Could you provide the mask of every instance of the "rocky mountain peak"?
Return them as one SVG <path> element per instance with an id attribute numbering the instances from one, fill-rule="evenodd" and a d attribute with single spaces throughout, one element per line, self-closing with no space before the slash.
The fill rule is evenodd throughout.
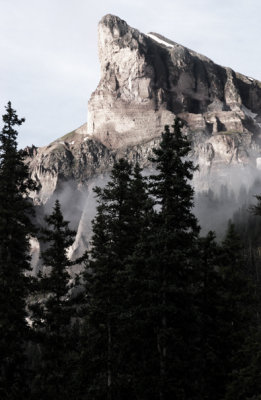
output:
<path id="1" fill-rule="evenodd" d="M 173 124 L 174 117 L 178 116 L 184 121 L 186 133 L 192 141 L 193 147 L 192 158 L 199 167 L 199 171 L 194 176 L 194 185 L 197 193 L 210 188 L 217 192 L 226 183 L 239 191 L 242 183 L 249 187 L 259 174 L 261 166 L 260 146 L 261 130 L 261 82 L 216 64 L 208 58 L 156 33 L 143 34 L 118 17 L 108 14 L 100 22 L 98 27 L 99 35 L 98 47 L 101 71 L 101 79 L 88 104 L 88 123 L 56 140 L 49 145 L 41 148 L 32 147 L 27 149 L 27 160 L 32 176 L 39 184 L 40 192 L 32 194 L 35 204 L 40 205 L 40 209 L 51 210 L 53 199 L 59 197 L 63 206 L 66 219 L 71 220 L 78 231 L 76 241 L 70 253 L 72 257 L 86 247 L 91 230 L 91 220 L 95 212 L 95 201 L 92 190 L 95 185 L 104 185 L 114 161 L 122 156 L 134 164 L 137 160 L 143 168 L 151 168 L 149 161 L 153 148 L 158 145 L 165 124 Z M 216 219 L 223 223 L 239 203 L 216 212 Z M 206 204 L 201 198 L 197 215 L 206 219 Z"/>
<path id="2" fill-rule="evenodd" d="M 97 88 L 90 98 L 88 109 L 88 134 L 99 140 L 107 147 L 114 150 L 158 137 L 165 124 L 171 124 L 175 115 L 183 119 L 195 142 L 215 146 L 216 141 L 220 143 L 220 138 L 214 139 L 215 135 L 228 135 L 231 131 L 234 136 L 238 134 L 237 141 L 242 144 L 241 135 L 245 135 L 244 139 L 249 143 L 252 139 L 259 142 L 261 115 L 261 83 L 255 80 L 218 65 L 206 57 L 156 33 L 143 34 L 129 26 L 126 22 L 115 16 L 108 14 L 99 22 L 99 53 L 101 68 L 101 79 Z"/>
<path id="3" fill-rule="evenodd" d="M 33 148 L 27 150 L 29 163 L 33 176 L 40 184 L 41 188 L 38 201 L 44 203 L 59 186 L 59 182 L 74 181 L 79 185 L 86 185 L 93 176 L 108 171 L 115 159 L 123 156 L 132 161 L 139 160 L 143 166 L 148 165 L 148 156 L 157 142 L 166 124 L 172 124 L 175 116 L 181 117 L 185 124 L 185 129 L 193 143 L 193 156 L 203 176 L 216 169 L 233 165 L 256 165 L 256 159 L 260 160 L 261 114 L 261 83 L 254 79 L 235 72 L 231 69 L 217 65 L 208 58 L 173 41 L 157 33 L 152 32 L 146 35 L 131 27 L 119 17 L 109 14 L 102 18 L 98 27 L 99 37 L 98 44 L 101 73 L 101 79 L 88 104 L 88 123 L 41 149 Z"/>

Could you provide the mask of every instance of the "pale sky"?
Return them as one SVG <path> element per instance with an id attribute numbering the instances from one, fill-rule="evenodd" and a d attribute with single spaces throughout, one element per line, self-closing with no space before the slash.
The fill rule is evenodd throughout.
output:
<path id="1" fill-rule="evenodd" d="M 152 31 L 162 35 L 207 56 L 217 63 L 226 66 L 254 78 L 261 80 L 261 54 L 260 49 L 261 27 L 260 19 L 261 11 L 261 0 L 255 0 L 91 0 L 0 0 L 0 108 L 1 116 L 5 111 L 4 107 L 9 99 L 20 117 L 26 117 L 26 122 L 19 129 L 19 145 L 23 147 L 29 145 L 43 146 L 78 127 L 87 120 L 87 101 L 99 82 L 99 66 L 97 53 L 97 26 L 100 19 L 107 13 L 114 14 L 125 20 L 128 24 L 144 33 Z"/>

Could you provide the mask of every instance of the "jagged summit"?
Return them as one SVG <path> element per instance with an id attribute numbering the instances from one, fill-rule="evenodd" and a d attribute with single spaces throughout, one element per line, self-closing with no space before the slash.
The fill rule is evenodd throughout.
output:
<path id="1" fill-rule="evenodd" d="M 128 25 L 125 21 L 114 15 L 108 14 L 102 18 L 98 26 L 98 45 L 101 70 L 101 79 L 88 104 L 88 124 L 68 135 L 55 141 L 45 148 L 28 150 L 28 162 L 31 166 L 32 174 L 41 184 L 40 201 L 49 197 L 61 181 L 74 180 L 81 185 L 86 184 L 94 175 L 108 170 L 116 157 L 124 156 L 132 160 L 138 159 L 143 165 L 148 165 L 148 155 L 160 136 L 165 124 L 172 124 L 175 116 L 179 116 L 186 124 L 186 129 L 192 140 L 195 160 L 200 166 L 202 172 L 209 172 L 222 166 L 256 164 L 256 160 L 260 159 L 261 115 L 261 82 L 216 64 L 210 59 L 187 48 L 157 33 L 144 34 Z"/>
<path id="2" fill-rule="evenodd" d="M 207 62 L 215 63 L 213 61 L 204 55 L 201 54 L 192 50 L 187 47 L 183 46 L 180 44 L 169 39 L 158 33 L 152 32 L 150 32 L 146 35 L 148 36 L 152 39 L 158 43 L 163 45 L 169 48 L 170 49 L 175 49 L 177 50 L 178 48 L 185 49 L 193 56 L 198 57 L 198 58 L 206 61 Z"/>
<path id="3" fill-rule="evenodd" d="M 260 173 L 255 167 L 261 168 L 260 146 L 261 130 L 261 83 L 253 79 L 216 64 L 208 58 L 156 33 L 144 34 L 131 27 L 124 21 L 118 17 L 108 14 L 98 24 L 99 38 L 98 45 L 101 70 L 100 82 L 88 102 L 88 123 L 53 142 L 48 146 L 40 148 L 33 147 L 27 149 L 28 156 L 27 161 L 33 178 L 38 182 L 40 189 L 34 198 L 34 202 L 48 209 L 58 195 L 64 207 L 66 219 L 74 221 L 74 227 L 78 229 L 76 241 L 70 254 L 75 256 L 82 254 L 81 249 L 85 249 L 90 234 L 91 220 L 96 208 L 92 190 L 94 186 L 103 184 L 115 160 L 123 157 L 134 163 L 138 160 L 142 167 L 151 168 L 149 161 L 153 148 L 157 145 L 165 124 L 172 124 L 175 116 L 179 116 L 186 124 L 185 129 L 193 144 L 193 157 L 195 164 L 199 164 L 199 171 L 194 176 L 194 183 L 196 191 L 212 188 L 216 194 L 223 184 L 235 185 L 238 180 L 238 187 L 244 182 L 249 186 Z M 231 217 L 231 209 L 225 207 L 218 219 L 223 221 Z M 202 214 L 205 215 L 204 205 Z"/>
<path id="4" fill-rule="evenodd" d="M 257 140 L 261 132 L 259 125 L 261 121 L 261 83 L 257 81 L 216 64 L 208 58 L 189 49 L 156 33 L 144 34 L 128 26 L 126 22 L 113 15 L 107 15 L 99 22 L 99 53 L 101 68 L 101 79 L 96 91 L 92 94 L 89 104 L 89 110 L 88 133 L 97 138 L 109 148 L 115 149 L 134 144 L 139 141 L 149 139 L 159 135 L 164 125 L 172 122 L 175 115 L 179 116 L 186 122 L 189 131 L 202 142 L 210 136 L 223 132 L 235 132 L 252 136 Z"/>
<path id="5" fill-rule="evenodd" d="M 103 24 L 109 27 L 111 28 L 109 29 L 113 29 L 118 26 L 119 27 L 125 27 L 125 31 L 126 31 L 130 28 L 129 27 L 126 21 L 115 15 L 111 14 L 106 14 L 106 15 L 102 17 L 99 23 L 99 24 Z"/>

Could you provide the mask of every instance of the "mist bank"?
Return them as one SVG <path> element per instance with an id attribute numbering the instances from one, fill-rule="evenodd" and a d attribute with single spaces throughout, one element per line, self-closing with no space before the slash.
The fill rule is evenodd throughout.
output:
<path id="1" fill-rule="evenodd" d="M 261 171 L 254 167 L 238 166 L 227 166 L 222 169 L 213 171 L 208 175 L 202 175 L 200 170 L 196 172 L 192 182 L 195 190 L 194 203 L 194 212 L 199 221 L 201 228 L 201 236 L 205 236 L 210 230 L 215 231 L 218 240 L 222 240 L 227 227 L 228 221 L 232 220 L 240 229 L 242 233 L 245 225 L 253 224 L 256 218 L 250 212 L 250 206 L 256 203 L 255 196 L 261 194 Z M 55 200 L 59 199 L 65 219 L 70 221 L 70 227 L 77 232 L 74 244 L 68 249 L 69 257 L 73 260 L 82 255 L 85 250 L 90 248 L 92 233 L 92 221 L 95 217 L 97 204 L 96 197 L 93 190 L 96 186 L 100 187 L 104 187 L 110 179 L 110 173 L 100 174 L 88 181 L 86 185 L 79 188 L 74 181 L 70 180 L 59 185 L 53 194 L 46 203 L 36 207 L 36 222 L 38 227 L 44 226 L 44 216 L 51 213 Z M 32 242 L 32 259 L 33 273 L 36 274 L 41 267 L 40 250 L 44 248 L 44 244 L 38 242 L 34 239 Z M 148 176 L 155 172 L 152 168 L 148 168 L 144 170 L 144 175 Z M 74 274 L 79 272 L 79 268 L 76 265 L 71 272 Z"/>
<path id="2" fill-rule="evenodd" d="M 227 227 L 228 220 L 232 220 L 237 225 L 238 214 L 240 210 L 244 209 L 245 219 L 249 218 L 251 213 L 250 207 L 256 203 L 255 196 L 261 194 L 261 171 L 253 166 L 236 165 L 224 167 L 212 172 L 203 179 L 200 178 L 200 171 L 195 174 L 194 181 L 195 194 L 194 211 L 199 221 L 201 228 L 201 235 L 205 235 L 210 230 L 215 230 L 218 239 L 222 239 Z"/>

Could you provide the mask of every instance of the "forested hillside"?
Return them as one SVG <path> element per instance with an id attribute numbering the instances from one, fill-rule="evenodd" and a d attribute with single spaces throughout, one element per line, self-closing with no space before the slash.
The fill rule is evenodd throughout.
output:
<path id="1" fill-rule="evenodd" d="M 151 160 L 155 169 L 154 173 L 145 177 L 138 163 L 132 164 L 124 158 L 115 161 L 106 187 L 96 187 L 97 211 L 92 224 L 93 232 L 90 248 L 73 262 L 68 256 L 68 248 L 73 242 L 75 233 L 64 218 L 61 203 L 57 199 L 50 214 L 45 216 L 45 225 L 39 230 L 34 225 L 33 206 L 28 193 L 39 188 L 30 178 L 28 169 L 23 162 L 25 154 L 17 148 L 17 132 L 15 128 L 23 123 L 9 101 L 3 118 L 4 126 L 0 137 L 0 398 L 14 400 L 32 399 L 145 400 L 256 400 L 261 398 L 260 359 L 261 349 L 261 291 L 259 277 L 261 272 L 260 235 L 261 196 L 251 210 L 241 209 L 232 222 L 228 221 L 226 234 L 222 240 L 217 241 L 213 230 L 202 236 L 197 218 L 193 215 L 194 191 L 191 182 L 197 167 L 190 158 L 191 145 L 179 119 L 175 119 L 173 126 L 165 126 L 159 146 L 153 149 Z M 30 272 L 30 237 L 36 237 L 43 243 L 41 257 L 43 268 L 36 278 Z M 81 264 L 83 272 L 72 278 L 70 271 L 74 264 Z"/>

